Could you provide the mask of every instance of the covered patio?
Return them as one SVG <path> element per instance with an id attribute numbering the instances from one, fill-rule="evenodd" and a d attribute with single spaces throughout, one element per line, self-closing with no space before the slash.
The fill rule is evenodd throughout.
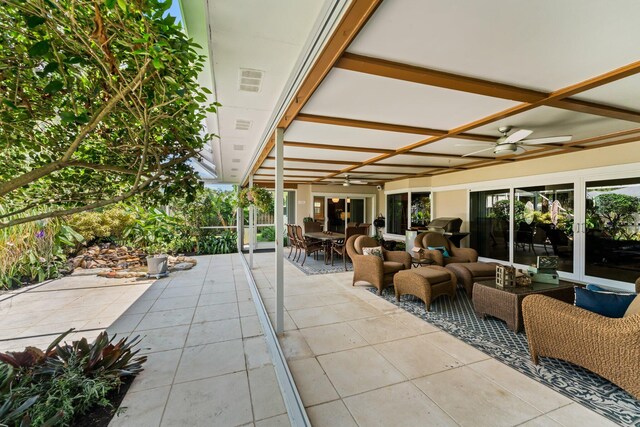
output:
<path id="1" fill-rule="evenodd" d="M 590 252 L 603 241 L 591 231 L 594 190 L 638 185 L 640 113 L 628 94 L 637 92 L 638 51 L 632 41 L 639 35 L 632 19 L 637 4 L 605 9 L 595 2 L 543 3 L 507 2 L 469 3 L 355 1 L 317 2 L 314 9 L 282 4 L 248 10 L 214 7 L 208 10 L 210 31 L 203 31 L 201 10 L 192 4 L 184 7 L 187 30 L 210 47 L 219 100 L 228 102 L 211 124 L 222 136 L 213 151 L 220 181 L 275 189 L 275 212 L 283 212 L 284 191 L 295 193 L 295 212 L 275 216 L 275 230 L 284 230 L 285 222 L 300 224 L 309 217 L 329 228 L 329 200 L 364 199 L 366 224 L 383 214 L 388 218 L 382 233 L 386 240 L 404 241 L 406 231 L 413 226 L 412 200 L 429 197 L 428 218 L 459 217 L 470 236 L 461 245 L 478 248 L 481 261 L 497 261 L 526 268 L 536 258 L 536 245 L 563 257 L 560 277 L 580 283 L 595 282 L 620 290 L 631 290 L 640 270 L 631 253 L 620 266 Z M 466 346 L 362 288 L 350 289 L 351 273 L 310 277 L 284 262 L 284 241 L 276 236 L 274 256 L 255 253 L 249 244 L 248 263 L 273 326 L 271 353 L 292 371 L 301 399 L 285 390 L 285 405 L 299 407 L 299 421 L 320 416 L 324 407 L 333 416 L 341 412 L 360 425 L 394 423 L 367 398 L 375 396 L 406 409 L 393 415 L 422 413 L 406 402 L 417 398 L 425 411 L 442 414 L 442 422 L 491 424 L 470 418 L 486 412 L 507 425 L 563 423 L 558 414 L 572 410 L 574 404 L 545 406 L 528 398 L 523 390 L 542 387 Z M 551 205 L 556 201 L 556 220 L 548 220 L 554 230 L 564 227 L 562 244 L 552 241 L 558 230 L 527 246 L 515 239 L 521 227 L 516 202 L 529 202 L 539 214 L 551 214 Z M 316 371 L 327 387 L 328 404 L 305 397 L 304 379 L 296 378 L 296 364 Z M 452 364 L 426 372 L 406 360 L 424 351 L 433 351 Z M 456 392 L 437 381 L 446 377 L 461 388 L 481 383 L 478 402 L 456 402 Z M 503 391 L 536 410 L 529 417 L 522 408 L 516 416 L 501 406 Z M 507 201 L 501 233 L 494 228 L 499 202 Z M 255 212 L 251 211 L 247 227 L 250 242 L 255 240 Z M 396 355 L 385 354 L 387 341 L 407 348 Z M 273 31 L 262 25 L 263 16 L 279 26 Z M 233 36 L 235 50 L 220 49 Z M 571 414 L 564 423 L 575 424 L 580 414 Z M 393 393 L 411 397 L 402 405 Z M 372 359 L 381 362 L 379 368 L 366 366 Z M 513 382 L 532 385 L 516 391 Z M 229 22 L 244 22 L 248 27 L 233 27 Z M 288 379 L 276 369 L 282 386 Z M 567 224 L 556 221 L 559 210 Z M 517 22 L 509 31 L 503 24 Z"/>

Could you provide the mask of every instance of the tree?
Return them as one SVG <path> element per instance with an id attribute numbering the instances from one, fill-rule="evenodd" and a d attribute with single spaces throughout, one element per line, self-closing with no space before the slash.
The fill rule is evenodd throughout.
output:
<path id="1" fill-rule="evenodd" d="M 606 221 L 604 225 L 610 230 L 612 239 L 631 238 L 625 231 L 624 226 L 624 222 L 633 221 L 632 215 L 640 212 L 640 199 L 637 197 L 623 194 L 609 193 L 597 195 L 594 200 L 594 208 L 597 214 Z"/>
<path id="2" fill-rule="evenodd" d="M 188 163 L 211 137 L 201 128 L 206 112 L 216 112 L 217 102 L 202 108 L 211 92 L 197 84 L 196 77 L 202 69 L 204 59 L 195 51 L 199 47 L 183 33 L 173 17 L 163 16 L 172 1 L 142 0 L 0 0 L 0 184 L 0 228 L 47 217 L 56 217 L 109 205 L 137 194 L 158 200 L 179 197 L 191 198 L 199 184 L 197 174 Z"/>

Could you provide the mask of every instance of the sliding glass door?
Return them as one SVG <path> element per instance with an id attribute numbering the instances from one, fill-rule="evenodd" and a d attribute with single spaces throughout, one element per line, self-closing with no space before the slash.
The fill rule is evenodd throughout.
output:
<path id="1" fill-rule="evenodd" d="M 496 190 L 473 192 L 470 195 L 470 237 L 471 247 L 476 249 L 480 256 L 505 261 L 509 261 L 510 227 L 510 193 L 508 189 L 500 189 Z"/>
<path id="2" fill-rule="evenodd" d="M 640 178 L 628 178 L 597 181 L 586 181 L 585 186 L 585 219 L 579 230 L 584 237 L 585 246 L 584 257 L 585 274 L 589 276 L 624 282 L 634 282 L 640 275 Z"/>
<path id="3" fill-rule="evenodd" d="M 536 257 L 540 255 L 554 255 L 559 257 L 559 265 L 558 270 L 570 273 L 574 273 L 574 235 L 573 231 L 574 219 L 574 183 L 567 184 L 534 186 L 536 187 L 515 188 L 514 219 L 514 263 L 529 265 L 536 263 Z"/>
<path id="4" fill-rule="evenodd" d="M 327 197 L 326 202 L 327 210 L 326 214 L 327 222 L 327 230 L 335 232 L 344 233 L 347 225 L 354 223 L 366 223 L 366 202 L 365 198 L 351 198 Z"/>
<path id="5" fill-rule="evenodd" d="M 600 175 L 601 179 L 591 179 L 585 171 L 572 182 L 527 186 L 523 185 L 496 190 L 474 191 L 470 192 L 470 241 L 481 257 L 508 262 L 522 266 L 535 264 L 538 255 L 558 256 L 558 271 L 563 272 L 563 277 L 615 286 L 621 283 L 632 284 L 640 275 L 640 177 L 629 177 L 629 171 L 626 175 Z"/>

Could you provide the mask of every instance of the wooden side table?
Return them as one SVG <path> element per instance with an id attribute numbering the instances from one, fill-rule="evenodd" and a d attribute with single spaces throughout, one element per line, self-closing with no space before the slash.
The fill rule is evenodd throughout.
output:
<path id="1" fill-rule="evenodd" d="M 473 286 L 472 299 L 474 309 L 478 316 L 483 318 L 487 315 L 492 316 L 505 321 L 509 329 L 518 332 L 523 329 L 522 302 L 525 296 L 533 294 L 543 294 L 572 304 L 574 300 L 574 283 L 566 281 L 560 281 L 559 285 L 534 282 L 530 286 L 522 287 L 497 288 L 495 280 L 476 281 Z"/>

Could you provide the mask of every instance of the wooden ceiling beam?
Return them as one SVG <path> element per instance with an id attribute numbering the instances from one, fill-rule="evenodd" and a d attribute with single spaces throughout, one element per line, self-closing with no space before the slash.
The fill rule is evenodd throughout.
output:
<path id="1" fill-rule="evenodd" d="M 285 147 L 293 147 L 315 149 L 325 149 L 339 151 L 364 152 L 377 153 L 392 153 L 396 150 L 389 149 L 385 149 L 372 147 L 363 147 L 353 146 L 339 145 L 327 144 L 313 143 L 303 142 L 285 141 L 284 143 Z"/>
<path id="2" fill-rule="evenodd" d="M 438 136 L 434 136 L 396 150 L 396 154 L 383 154 L 355 165 L 346 167 L 336 174 L 327 176 L 329 178 L 340 173 L 345 173 L 359 167 L 369 165 L 389 158 L 395 155 L 403 153 L 438 141 L 464 132 L 468 132 L 482 126 L 493 123 L 498 120 L 513 116 L 530 110 L 580 93 L 615 81 L 636 74 L 640 72 L 640 60 L 600 75 L 558 90 L 551 93 L 543 99 L 530 103 L 522 103 L 458 127 L 448 131 L 447 135 Z M 488 166 L 500 160 L 492 158 L 486 162 L 480 162 L 479 167 Z"/>
<path id="3" fill-rule="evenodd" d="M 501 83 L 450 73 L 349 53 L 345 53 L 336 64 L 336 67 L 353 71 L 432 86 L 481 95 L 527 103 L 537 103 L 550 97 L 551 94 Z M 640 112 L 618 108 L 586 101 L 575 100 L 569 98 L 573 94 L 568 94 L 561 97 L 547 100 L 544 105 L 584 113 L 602 116 L 627 121 L 640 122 Z M 593 83 L 592 89 L 605 83 Z M 590 88 L 579 90 L 582 92 Z"/>
<path id="4" fill-rule="evenodd" d="M 318 159 L 300 158 L 296 158 L 284 157 L 284 161 L 308 163 L 332 164 L 347 165 L 355 165 L 361 162 L 345 161 L 329 159 Z M 275 157 L 269 156 L 264 160 L 275 160 Z"/>
<path id="5" fill-rule="evenodd" d="M 341 118 L 299 113 L 295 120 L 306 122 L 367 129 L 403 133 L 423 135 L 430 135 L 434 136 L 447 134 L 445 130 L 418 127 L 383 123 L 345 118 Z M 493 142 L 498 138 L 494 136 L 469 133 L 458 135 L 459 138 L 480 141 Z"/>
<path id="6" fill-rule="evenodd" d="M 287 147 L 293 147 L 313 149 L 323 149 L 339 151 L 364 152 L 387 154 L 396 154 L 396 150 L 371 147 L 364 147 L 315 143 L 301 142 L 285 141 L 284 144 Z M 462 159 L 461 155 L 448 154 L 444 153 L 435 153 L 411 151 L 402 153 L 400 154 L 424 157 L 428 157 L 454 159 Z M 467 156 L 463 159 L 476 160 L 482 160 L 487 159 L 487 157 L 477 156 Z"/>
<path id="7" fill-rule="evenodd" d="M 339 172 L 339 170 L 314 169 L 300 168 L 286 168 L 286 167 L 282 170 L 287 171 L 300 171 L 315 172 L 324 173 Z M 404 175 L 404 173 L 394 172 L 388 172 L 370 171 L 364 172 L 355 172 L 359 174 L 374 175 Z M 271 170 L 275 170 L 275 167 L 267 166 L 262 166 L 261 169 Z M 445 166 L 440 168 L 446 168 Z"/>

